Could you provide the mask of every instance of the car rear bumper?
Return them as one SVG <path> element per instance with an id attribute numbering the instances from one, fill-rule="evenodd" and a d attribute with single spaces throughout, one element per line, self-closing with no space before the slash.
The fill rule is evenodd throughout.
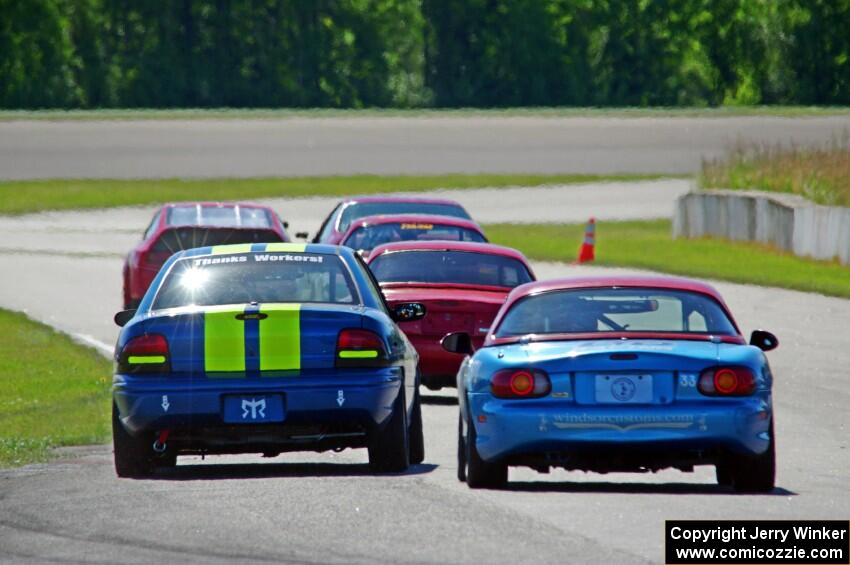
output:
<path id="1" fill-rule="evenodd" d="M 116 374 L 113 381 L 113 397 L 122 423 L 129 433 L 136 435 L 152 431 L 170 430 L 181 433 L 203 430 L 207 436 L 212 429 L 231 430 L 242 425 L 247 431 L 254 422 L 248 416 L 244 423 L 224 419 L 225 398 L 235 394 L 250 399 L 279 394 L 283 402 L 283 421 L 260 423 L 263 428 L 288 426 L 297 427 L 331 425 L 336 429 L 369 429 L 381 426 L 390 416 L 402 382 L 402 369 L 398 367 L 380 369 L 341 371 L 319 376 L 292 376 L 273 378 L 182 378 Z M 250 434 L 242 434 L 250 442 Z"/>
<path id="2" fill-rule="evenodd" d="M 594 452 L 610 454 L 642 453 L 648 459 L 668 457 L 672 454 L 718 454 L 733 453 L 756 455 L 766 452 L 770 442 L 769 432 L 772 413 L 769 397 L 752 397 L 714 402 L 685 402 L 663 406 L 655 405 L 626 407 L 618 406 L 582 405 L 550 400 L 498 400 L 487 394 L 470 394 L 469 398 L 472 418 L 477 432 L 477 449 L 484 460 L 493 461 L 537 454 L 551 455 Z"/>

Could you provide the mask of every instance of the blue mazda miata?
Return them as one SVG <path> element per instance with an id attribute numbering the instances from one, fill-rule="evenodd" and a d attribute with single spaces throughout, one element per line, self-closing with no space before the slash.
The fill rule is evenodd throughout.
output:
<path id="1" fill-rule="evenodd" d="M 482 347 L 474 352 L 468 334 L 454 332 L 442 340 L 448 351 L 468 354 L 457 375 L 460 413 L 458 433 L 458 477 L 472 488 L 497 488 L 506 484 L 509 466 L 527 466 L 545 473 L 552 467 L 599 472 L 653 472 L 670 467 L 692 472 L 694 465 L 715 465 L 718 483 L 746 492 L 765 492 L 774 489 L 775 463 L 774 417 L 771 397 L 772 375 L 765 353 L 779 345 L 775 335 L 757 329 L 747 343 L 719 293 L 709 285 L 684 279 L 645 277 L 598 277 L 529 283 L 514 289 L 497 315 Z"/>

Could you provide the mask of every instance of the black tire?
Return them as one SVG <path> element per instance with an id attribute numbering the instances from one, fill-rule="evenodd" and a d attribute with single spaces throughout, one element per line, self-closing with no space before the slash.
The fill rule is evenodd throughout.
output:
<path id="1" fill-rule="evenodd" d="M 476 431 L 470 419 L 467 419 L 467 434 L 465 440 L 466 482 L 469 487 L 474 489 L 483 488 L 497 489 L 506 486 L 508 475 L 508 466 L 503 463 L 491 463 L 483 460 L 477 452 L 476 443 Z"/>
<path id="2" fill-rule="evenodd" d="M 721 486 L 732 487 L 733 483 L 733 476 L 731 466 L 729 462 L 724 460 L 725 461 L 719 462 L 715 465 L 716 482 Z"/>
<path id="3" fill-rule="evenodd" d="M 457 445 L 457 477 L 460 482 L 466 482 L 466 452 L 465 441 L 463 435 L 463 417 L 461 412 L 459 410 L 458 424 Z"/>
<path id="4" fill-rule="evenodd" d="M 438 391 L 443 388 L 442 384 L 436 379 L 431 378 L 429 379 L 424 379 L 422 383 L 427 388 L 431 391 Z"/>
<path id="5" fill-rule="evenodd" d="M 425 458 L 424 433 L 423 429 L 421 399 L 419 389 L 419 380 L 417 378 L 409 427 L 409 464 L 419 464 L 423 462 Z"/>
<path id="6" fill-rule="evenodd" d="M 116 473 L 119 477 L 125 477 L 138 478 L 150 475 L 154 469 L 152 443 L 147 436 L 133 437 L 128 433 L 119 419 L 117 408 L 113 402 L 112 409 L 112 424 L 114 455 L 114 462 Z"/>
<path id="7" fill-rule="evenodd" d="M 755 457 L 743 456 L 737 456 L 732 459 L 731 467 L 732 473 L 732 486 L 736 492 L 747 493 L 768 493 L 775 489 L 776 458 L 775 453 L 775 441 L 772 421 L 769 432 L 770 442 L 768 449 L 764 454 Z"/>
<path id="8" fill-rule="evenodd" d="M 393 407 L 393 413 L 382 429 L 375 429 L 370 435 L 368 446 L 369 465 L 371 470 L 375 472 L 404 472 L 409 466 L 409 444 L 405 390 L 403 382 Z"/>

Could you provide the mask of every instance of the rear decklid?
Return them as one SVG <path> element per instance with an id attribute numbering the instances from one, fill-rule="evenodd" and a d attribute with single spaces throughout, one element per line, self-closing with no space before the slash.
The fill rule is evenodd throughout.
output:
<path id="1" fill-rule="evenodd" d="M 240 304 L 177 308 L 155 311 L 134 324 L 130 337 L 143 334 L 161 334 L 168 342 L 171 371 L 176 376 L 238 377 L 283 374 L 293 374 L 334 368 L 337 336 L 343 328 L 359 328 L 363 326 L 363 308 L 357 305 L 277 303 Z"/>
<path id="2" fill-rule="evenodd" d="M 460 331 L 466 332 L 473 336 L 482 336 L 486 334 L 495 316 L 508 294 L 508 289 L 503 290 L 495 288 L 488 290 L 462 285 L 427 285 L 419 286 L 408 284 L 404 285 L 383 285 L 384 294 L 390 304 L 409 302 L 417 302 L 425 305 L 427 315 L 419 321 L 402 323 L 401 327 L 407 333 L 442 337 L 448 333 Z"/>
<path id="3" fill-rule="evenodd" d="M 511 345 L 505 348 L 506 354 L 509 348 L 514 357 L 529 357 L 535 360 L 535 365 L 549 370 L 617 369 L 627 364 L 629 368 L 648 369 L 660 366 L 674 366 L 681 369 L 703 368 L 717 361 L 718 353 L 718 345 L 708 340 L 662 339 L 594 339 L 571 341 L 541 341 L 522 344 L 515 350 Z"/>

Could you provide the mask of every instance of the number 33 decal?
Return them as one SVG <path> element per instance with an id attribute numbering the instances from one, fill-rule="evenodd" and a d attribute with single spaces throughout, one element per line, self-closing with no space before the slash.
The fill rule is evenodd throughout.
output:
<path id="1" fill-rule="evenodd" d="M 697 376 L 692 374 L 681 374 L 679 378 L 679 382 L 680 386 L 685 387 L 695 387 L 697 382 Z"/>

